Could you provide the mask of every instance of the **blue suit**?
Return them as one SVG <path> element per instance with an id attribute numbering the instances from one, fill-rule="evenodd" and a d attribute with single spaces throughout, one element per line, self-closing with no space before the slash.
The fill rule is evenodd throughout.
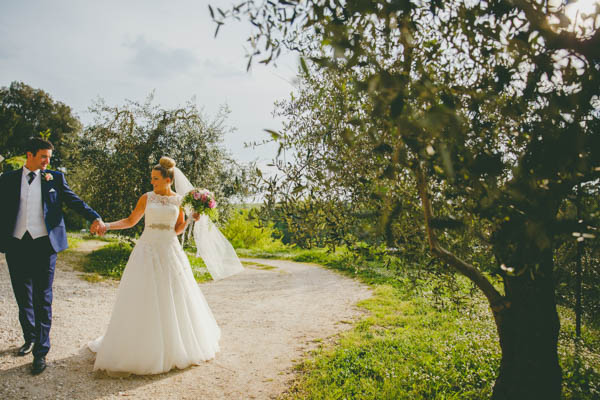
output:
<path id="1" fill-rule="evenodd" d="M 70 189 L 63 174 L 59 172 L 46 170 L 52 177 L 51 181 L 41 178 L 41 190 L 44 220 L 49 235 L 34 239 L 26 233 L 22 240 L 13 237 L 20 204 L 22 169 L 0 174 L 0 186 L 4 192 L 0 199 L 0 252 L 6 253 L 6 258 L 17 303 L 19 307 L 19 317 L 25 341 L 34 343 L 33 355 L 37 357 L 46 355 L 50 348 L 49 334 L 51 323 L 52 286 L 57 253 L 68 248 L 66 231 L 62 209 L 63 204 L 76 211 L 90 221 L 101 217 L 83 201 Z"/>

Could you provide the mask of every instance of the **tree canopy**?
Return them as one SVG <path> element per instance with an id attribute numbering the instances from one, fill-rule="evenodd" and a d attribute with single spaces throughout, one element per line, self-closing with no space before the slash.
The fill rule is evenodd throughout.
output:
<path id="1" fill-rule="evenodd" d="M 129 101 L 121 106 L 111 106 L 100 100 L 91 109 L 96 121 L 80 135 L 77 142 L 78 153 L 69 161 L 74 167 L 71 172 L 76 186 L 88 203 L 106 219 L 120 219 L 126 217 L 142 194 L 150 190 L 150 171 L 162 156 L 170 156 L 195 186 L 207 188 L 214 192 L 223 218 L 228 216 L 231 202 L 235 197 L 245 195 L 248 188 L 246 182 L 249 168 L 238 165 L 221 146 L 223 136 L 232 129 L 225 124 L 229 110 L 224 106 L 215 118 L 209 120 L 192 102 L 181 108 L 165 109 L 153 104 L 152 94 L 144 103 Z M 138 226 L 131 233 L 139 232 L 142 228 Z"/>
<path id="2" fill-rule="evenodd" d="M 0 88 L 0 154 L 7 158 L 24 155 L 24 150 L 28 139 L 38 135 L 42 132 L 48 132 L 51 140 L 55 146 L 55 150 L 53 154 L 52 164 L 55 168 L 64 165 L 64 159 L 72 148 L 72 142 L 81 129 L 81 124 L 78 119 L 73 113 L 71 107 L 59 101 L 55 101 L 48 93 L 40 89 L 36 89 L 22 82 L 12 82 L 10 86 Z"/>

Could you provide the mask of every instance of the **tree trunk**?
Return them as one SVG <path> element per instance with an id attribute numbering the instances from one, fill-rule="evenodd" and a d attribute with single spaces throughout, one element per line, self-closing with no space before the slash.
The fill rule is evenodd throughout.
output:
<path id="1" fill-rule="evenodd" d="M 514 234 L 500 236 L 514 239 L 507 243 L 501 240 L 496 242 L 499 247 L 495 252 L 508 260 L 526 259 L 534 255 L 539 255 L 539 265 L 525 265 L 516 271 L 524 271 L 518 276 L 504 276 L 505 296 L 501 295 L 485 275 L 472 265 L 467 263 L 439 245 L 431 225 L 432 211 L 424 173 L 418 162 L 415 166 L 415 174 L 423 209 L 426 230 L 432 253 L 447 263 L 472 281 L 486 297 L 492 310 L 498 331 L 502 357 L 499 374 L 494 387 L 492 400 L 559 400 L 561 396 L 562 376 L 558 358 L 557 347 L 560 324 L 556 307 L 553 276 L 553 248 L 538 249 L 527 235 L 516 236 L 516 244 Z M 517 230 L 522 229 L 524 225 L 518 225 Z M 511 255 L 506 253 L 512 251 L 512 257 L 504 257 Z"/>
<path id="2" fill-rule="evenodd" d="M 495 314 L 502 352 L 500 371 L 494 387 L 492 400 L 558 400 L 561 396 L 561 369 L 558 361 L 557 346 L 560 324 L 556 308 L 552 271 L 553 263 L 551 253 L 544 256 L 538 270 L 544 273 L 537 273 L 533 279 L 528 271 L 519 277 L 505 277 L 506 298 L 511 302 L 509 307 Z"/>

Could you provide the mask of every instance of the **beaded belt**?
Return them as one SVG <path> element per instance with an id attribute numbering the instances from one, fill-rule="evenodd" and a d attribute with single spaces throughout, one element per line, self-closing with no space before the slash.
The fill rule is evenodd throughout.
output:
<path id="1" fill-rule="evenodd" d="M 146 227 L 146 228 L 162 230 L 172 230 L 175 228 L 168 224 L 151 224 Z"/>

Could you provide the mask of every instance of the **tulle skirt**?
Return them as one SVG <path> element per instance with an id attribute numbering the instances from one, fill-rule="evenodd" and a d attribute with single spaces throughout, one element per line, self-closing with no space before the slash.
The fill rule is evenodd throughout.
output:
<path id="1" fill-rule="evenodd" d="M 219 349 L 220 330 L 210 309 L 193 276 L 188 259 L 174 233 L 156 230 L 144 232 L 132 252 L 122 277 L 109 325 L 104 335 L 88 344 L 89 348 L 96 353 L 94 370 L 104 370 L 115 375 L 132 373 L 139 375 L 164 373 L 176 367 L 181 369 L 213 358 Z"/>

